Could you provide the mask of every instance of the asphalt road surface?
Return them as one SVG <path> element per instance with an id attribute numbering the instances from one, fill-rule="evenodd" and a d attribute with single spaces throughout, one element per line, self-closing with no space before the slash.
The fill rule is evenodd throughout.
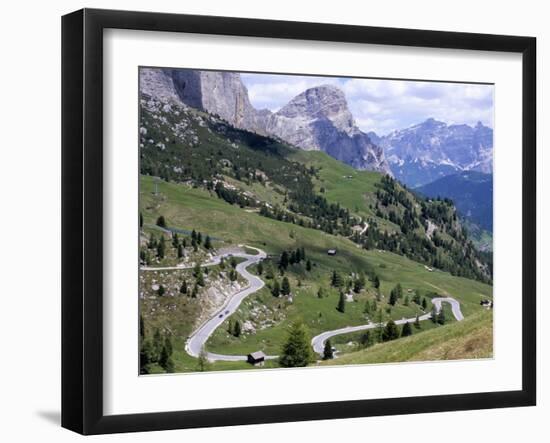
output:
<path id="1" fill-rule="evenodd" d="M 380 326 L 385 326 L 385 323 L 380 324 L 371 322 L 365 325 L 346 327 L 330 331 L 323 332 L 312 339 L 312 346 L 315 352 L 319 354 L 323 354 L 325 342 L 332 337 L 339 335 L 376 328 Z M 464 318 L 461 312 L 459 302 L 451 297 L 438 297 L 431 300 L 436 309 L 439 313 L 443 301 L 451 304 L 452 311 L 454 316 L 457 321 L 462 321 Z M 409 322 L 411 323 L 417 320 L 415 318 L 395 320 L 396 325 L 400 325 Z M 431 318 L 431 313 L 427 313 L 419 316 L 419 321 L 424 321 Z"/>
<path id="2" fill-rule="evenodd" d="M 211 266 L 219 264 L 222 257 L 232 256 L 245 258 L 245 261 L 238 264 L 235 270 L 249 283 L 246 287 L 229 297 L 225 304 L 208 320 L 203 323 L 187 340 L 185 349 L 188 354 L 197 358 L 210 337 L 219 326 L 231 315 L 236 311 L 244 299 L 262 288 L 265 284 L 260 278 L 248 272 L 247 267 L 258 263 L 267 257 L 266 253 L 260 249 L 246 246 L 259 252 L 256 256 L 237 250 L 213 256 L 210 261 L 201 266 Z M 376 328 L 380 326 L 385 326 L 385 323 L 379 324 L 373 322 L 363 325 L 346 327 L 321 333 L 313 338 L 311 342 L 314 351 L 319 354 L 323 354 L 325 342 L 332 337 L 340 335 Z M 451 297 L 438 297 L 431 300 L 438 313 L 444 301 L 451 305 L 452 313 L 457 321 L 462 321 L 464 318 L 461 311 L 459 302 Z M 247 361 L 247 355 L 229 355 L 206 352 L 207 358 L 212 361 L 218 360 L 227 361 Z M 140 267 L 145 271 L 152 271 L 186 269 L 192 268 L 194 266 L 173 266 L 171 267 Z M 412 318 L 395 320 L 397 325 L 415 321 L 417 317 Z M 419 316 L 419 321 L 424 321 L 431 318 L 431 312 Z M 266 356 L 266 359 L 274 359 L 278 356 Z"/>
<path id="3" fill-rule="evenodd" d="M 217 311 L 212 317 L 201 325 L 187 340 L 185 349 L 188 354 L 194 357 L 198 357 L 209 338 L 220 325 L 231 315 L 237 310 L 243 300 L 248 296 L 261 289 L 265 284 L 260 278 L 248 272 L 247 267 L 257 263 L 266 258 L 266 253 L 260 249 L 248 247 L 258 251 L 258 255 L 252 255 L 241 252 L 236 252 L 230 255 L 247 259 L 237 265 L 236 270 L 248 283 L 247 287 L 229 297 L 224 306 Z M 224 355 L 206 352 L 208 360 L 240 361 L 248 359 L 246 355 Z"/>

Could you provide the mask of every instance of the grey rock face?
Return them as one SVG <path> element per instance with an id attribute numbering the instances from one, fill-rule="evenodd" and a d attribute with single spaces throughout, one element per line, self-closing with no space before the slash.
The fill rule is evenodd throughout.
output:
<path id="1" fill-rule="evenodd" d="M 242 84 L 239 73 L 178 69 L 156 68 L 141 68 L 140 85 L 141 91 L 162 101 L 171 100 L 180 101 L 187 105 L 219 116 L 236 127 L 261 133 L 265 133 L 265 122 L 271 111 L 266 110 L 258 111 L 250 104 L 247 88 Z"/>
<path id="2" fill-rule="evenodd" d="M 487 173 L 492 173 L 493 165 L 493 130 L 479 123 L 474 127 L 466 125 L 448 125 L 432 118 L 412 127 L 395 131 L 383 137 L 378 137 L 378 141 L 385 151 L 395 176 L 407 184 L 414 187 L 425 184 L 444 176 L 466 170 L 472 170 Z"/>
<path id="3" fill-rule="evenodd" d="M 176 89 L 181 100 L 190 106 L 216 114 L 236 127 L 262 133 L 264 132 L 266 115 L 265 111 L 258 111 L 250 104 L 247 88 L 242 84 L 239 73 L 189 70 L 174 70 L 172 75 Z"/>
<path id="4" fill-rule="evenodd" d="M 268 133 L 273 134 L 290 143 L 305 150 L 321 150 L 333 157 L 360 170 L 373 170 L 391 174 L 390 168 L 385 158 L 383 149 L 373 143 L 367 135 L 359 130 L 348 107 L 344 94 L 339 88 L 331 85 L 325 85 L 309 89 L 298 95 L 280 110 L 268 118 L 266 128 Z"/>
<path id="5" fill-rule="evenodd" d="M 141 68 L 140 71 L 139 81 L 140 85 L 140 93 L 165 103 L 175 102 L 179 104 L 180 100 L 173 81 L 172 75 L 172 71 L 168 69 L 148 68 Z"/>
<path id="6" fill-rule="evenodd" d="M 391 175 L 391 170 L 385 158 L 383 149 L 373 143 L 366 134 L 358 129 L 350 112 L 343 92 L 336 87 L 327 85 L 309 89 L 296 97 L 278 112 L 274 114 L 267 110 L 256 110 L 250 102 L 247 89 L 243 84 L 238 73 L 179 69 L 149 68 L 142 68 L 140 79 L 140 91 L 162 101 L 176 100 L 186 105 L 218 115 L 236 127 L 268 135 L 273 135 L 302 149 L 323 151 L 335 158 L 358 169 L 380 171 Z"/>

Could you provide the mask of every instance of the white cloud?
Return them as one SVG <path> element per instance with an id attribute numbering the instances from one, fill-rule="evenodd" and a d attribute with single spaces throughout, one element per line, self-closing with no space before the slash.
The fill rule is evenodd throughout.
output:
<path id="1" fill-rule="evenodd" d="M 276 111 L 306 89 L 328 83 L 337 85 L 344 91 L 350 109 L 359 127 L 365 132 L 372 131 L 382 134 L 413 125 L 432 117 L 450 124 L 465 124 L 474 125 L 479 121 L 488 126 L 493 127 L 493 86 L 487 85 L 373 79 L 359 79 L 261 74 L 243 74 L 242 78 L 249 91 L 251 102 L 258 108 L 266 108 Z"/>

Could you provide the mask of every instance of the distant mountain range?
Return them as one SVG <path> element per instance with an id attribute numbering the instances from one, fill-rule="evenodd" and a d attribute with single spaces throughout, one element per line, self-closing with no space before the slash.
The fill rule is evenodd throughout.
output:
<path id="1" fill-rule="evenodd" d="M 491 174 L 493 166 L 493 130 L 479 122 L 474 127 L 464 124 L 449 125 L 431 118 L 423 122 L 408 128 L 394 131 L 387 135 L 381 137 L 373 132 L 368 133 L 371 140 L 384 149 L 388 161 L 395 177 L 410 187 L 415 188 L 434 181 L 442 177 L 455 174 L 462 171 L 476 171 Z"/>
<path id="2" fill-rule="evenodd" d="M 493 176 L 475 171 L 464 171 L 457 174 L 446 176 L 414 190 L 428 197 L 446 197 L 452 199 L 460 214 L 483 229 L 492 232 L 493 230 Z"/>

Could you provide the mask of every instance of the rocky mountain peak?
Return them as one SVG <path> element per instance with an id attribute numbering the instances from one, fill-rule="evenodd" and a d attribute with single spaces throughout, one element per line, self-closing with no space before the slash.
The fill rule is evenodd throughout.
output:
<path id="1" fill-rule="evenodd" d="M 182 69 L 142 68 L 140 78 L 140 91 L 162 102 L 175 100 L 188 106 L 218 115 L 235 127 L 264 134 L 276 136 L 289 143 L 306 150 L 322 150 L 333 157 L 358 169 L 373 170 L 391 174 L 383 149 L 372 142 L 367 135 L 359 130 L 348 107 L 344 92 L 336 86 L 326 84 L 310 88 L 295 97 L 286 105 L 274 114 L 268 110 L 256 110 L 250 102 L 247 90 L 238 73 Z"/>
<path id="2" fill-rule="evenodd" d="M 493 130 L 479 122 L 474 127 L 466 124 L 449 124 L 430 118 L 423 122 L 405 129 L 394 131 L 384 137 L 375 137 L 388 156 L 394 175 L 403 182 L 412 187 L 420 186 L 447 175 L 455 174 L 464 170 L 472 170 L 492 174 L 493 160 Z"/>
<path id="3" fill-rule="evenodd" d="M 326 152 L 333 157 L 358 169 L 374 170 L 391 174 L 382 149 L 371 141 L 369 137 L 358 128 L 348 107 L 344 92 L 338 87 L 331 85 L 321 85 L 309 89 L 296 96 L 286 105 L 268 119 L 267 126 L 267 132 L 275 135 L 305 150 L 320 150 Z"/>
<path id="4" fill-rule="evenodd" d="M 349 110 L 344 93 L 341 89 L 333 85 L 323 85 L 310 88 L 297 96 L 293 99 L 276 114 L 288 118 L 308 118 L 312 120 L 321 120 L 325 119 L 329 121 L 338 129 L 348 133 L 352 133 L 356 132 L 356 126 L 351 113 Z"/>

